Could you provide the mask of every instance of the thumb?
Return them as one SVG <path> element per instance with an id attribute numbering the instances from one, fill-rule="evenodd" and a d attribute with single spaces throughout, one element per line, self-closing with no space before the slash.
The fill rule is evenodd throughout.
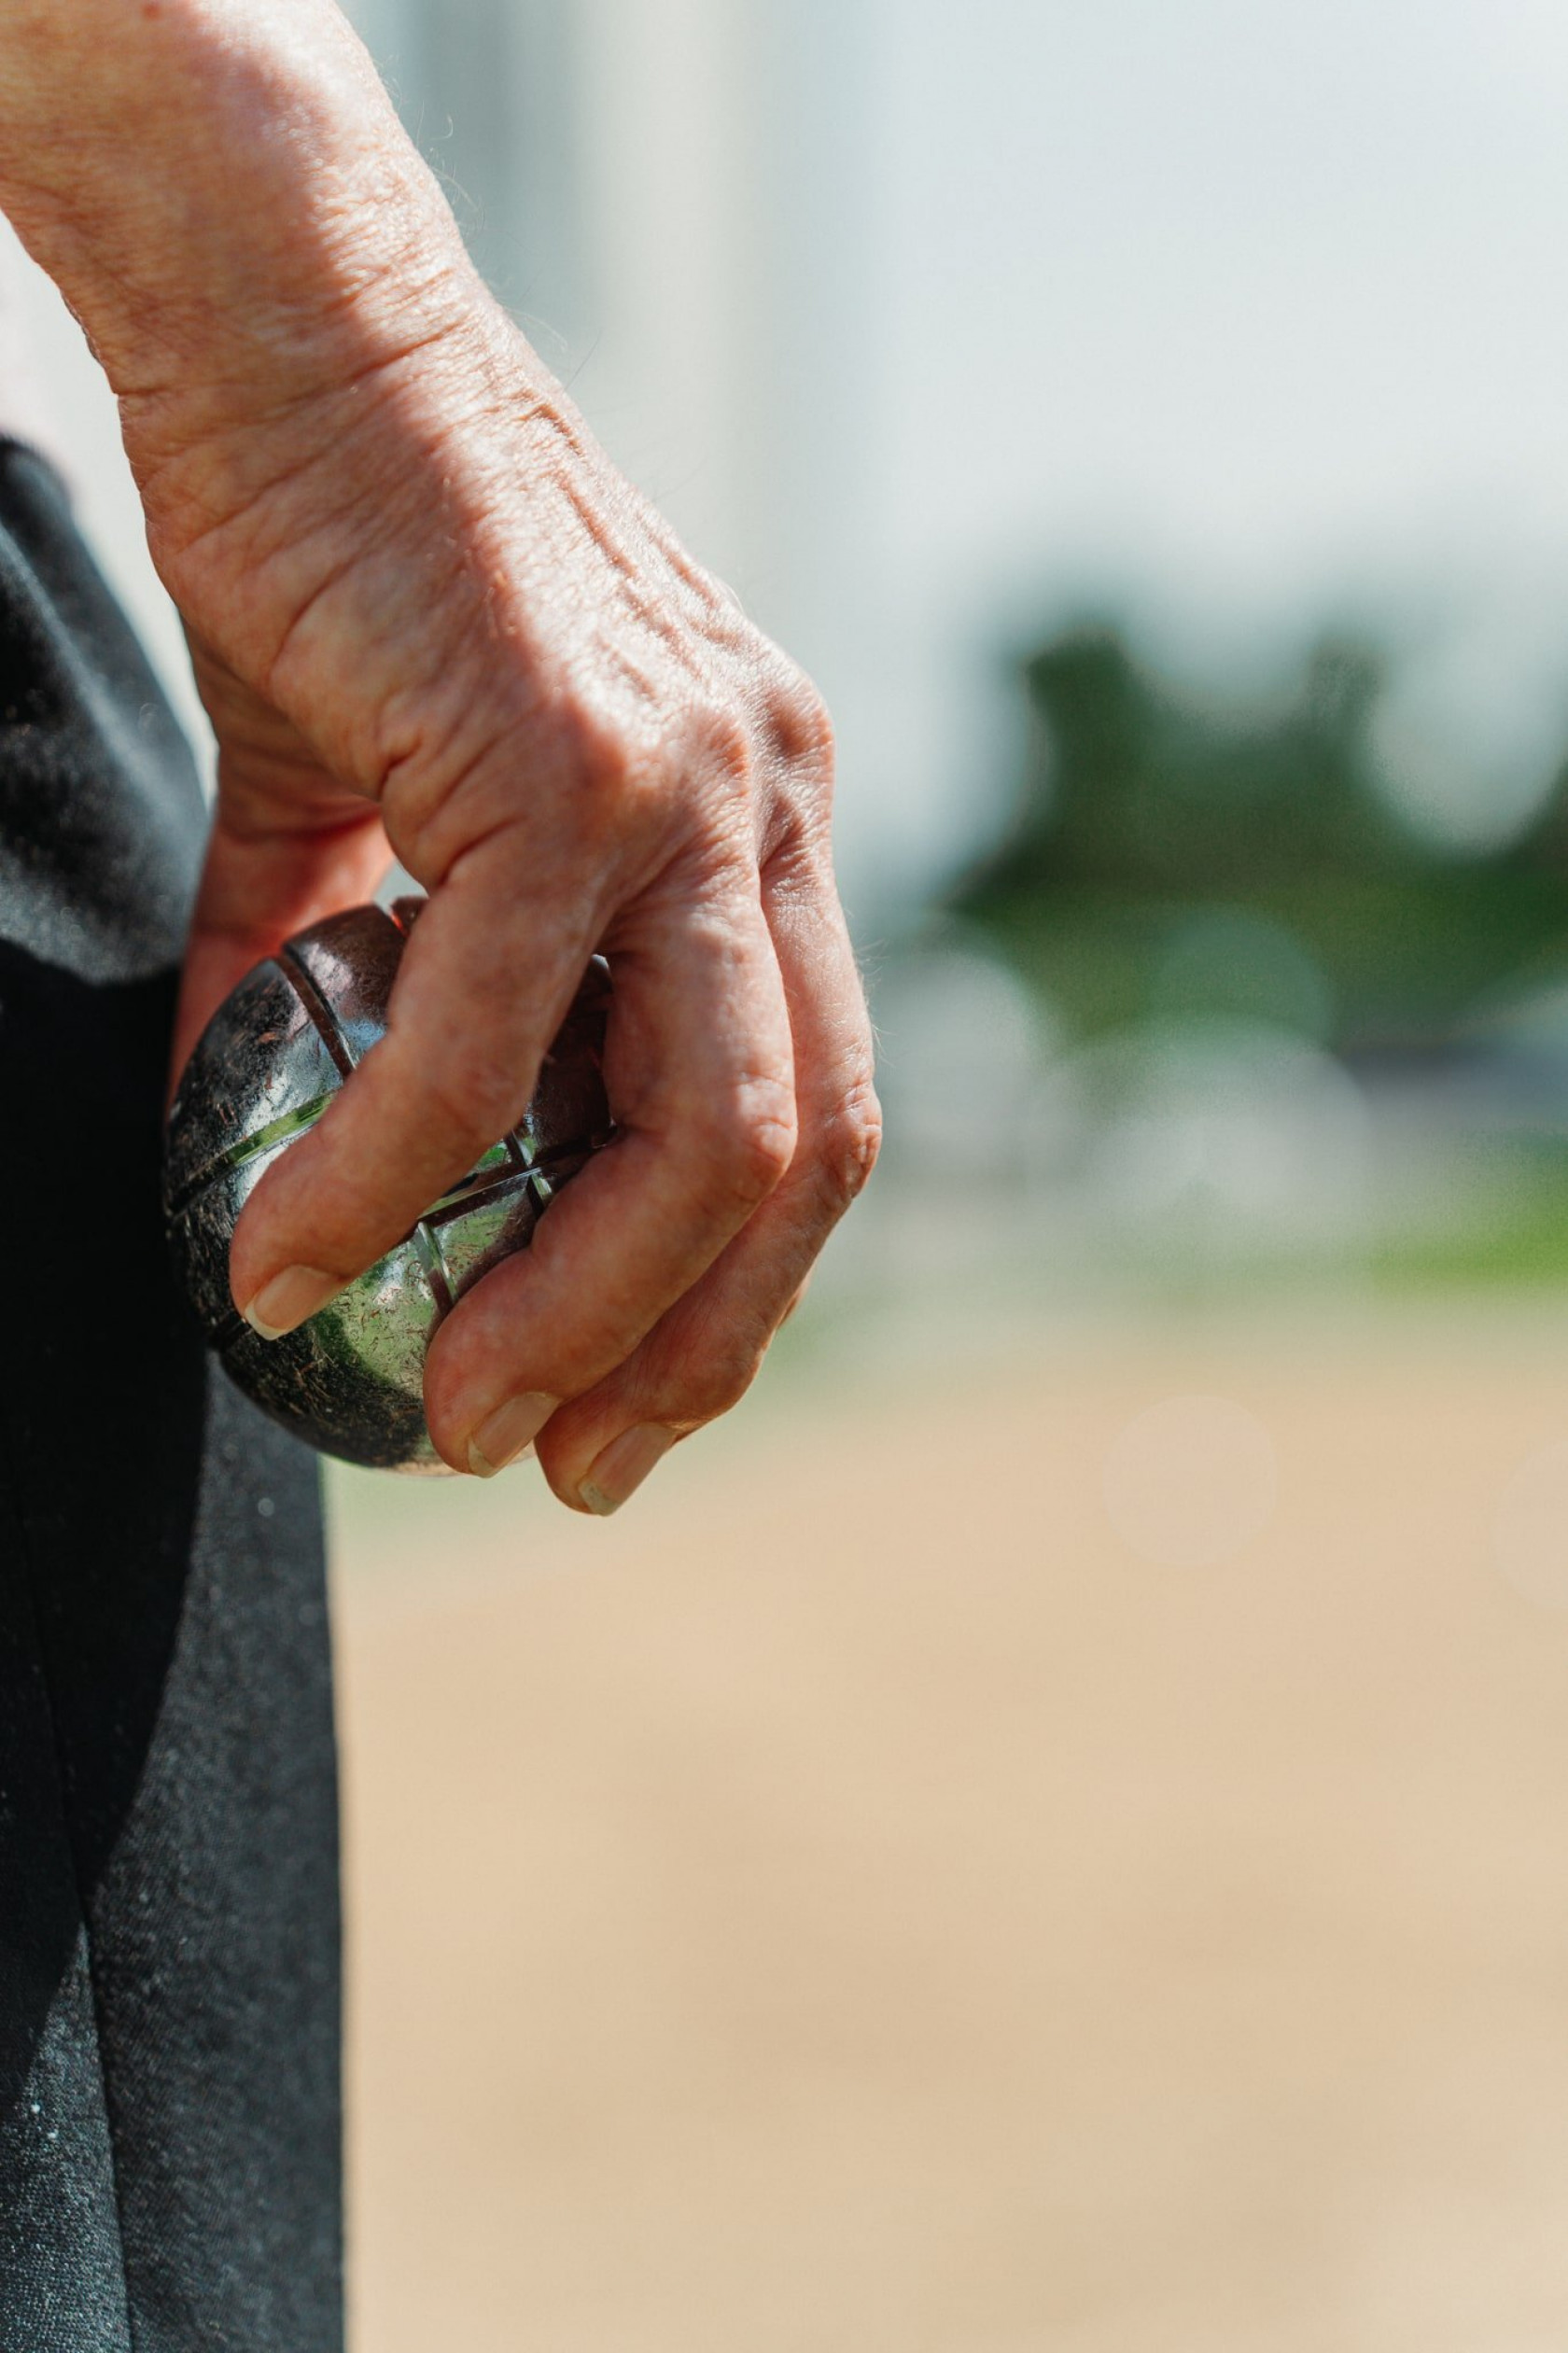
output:
<path id="1" fill-rule="evenodd" d="M 379 810 L 366 796 L 333 776 L 292 722 L 235 674 L 197 633 L 187 629 L 193 678 L 214 732 L 218 752 L 217 806 L 187 950 L 173 1046 L 170 1094 L 206 1021 L 247 971 L 292 933 L 329 914 L 371 898 L 392 861 Z"/>
<path id="2" fill-rule="evenodd" d="M 172 1096 L 190 1052 L 211 1016 L 245 974 L 287 937 L 327 916 L 372 898 L 393 860 L 377 808 L 357 800 L 329 816 L 299 808 L 267 811 L 264 805 L 219 800 L 187 945 L 173 1039 L 169 1091 Z"/>

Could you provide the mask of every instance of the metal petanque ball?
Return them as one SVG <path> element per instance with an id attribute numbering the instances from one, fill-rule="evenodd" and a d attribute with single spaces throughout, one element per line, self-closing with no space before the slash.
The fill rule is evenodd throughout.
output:
<path id="1" fill-rule="evenodd" d="M 189 1299 L 231 1377 L 270 1416 L 323 1451 L 363 1465 L 415 1472 L 443 1471 L 425 1422 L 421 1383 L 428 1338 L 451 1305 L 507 1254 L 526 1247 L 552 1197 L 609 1137 L 610 1120 L 600 1070 L 609 980 L 595 959 L 552 1049 L 525 1117 L 420 1218 L 407 1238 L 293 1334 L 265 1342 L 237 1314 L 229 1288 L 229 1244 L 242 1207 L 268 1167 L 321 1115 L 352 1071 L 381 1037 L 406 936 L 424 902 L 413 899 L 340 913 L 293 937 L 242 981 L 206 1027 L 185 1070 L 168 1123 L 164 1159 L 164 1215 L 172 1251 Z"/>

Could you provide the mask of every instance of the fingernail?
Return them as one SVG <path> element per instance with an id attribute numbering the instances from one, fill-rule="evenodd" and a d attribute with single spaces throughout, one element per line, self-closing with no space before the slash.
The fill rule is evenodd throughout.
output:
<path id="1" fill-rule="evenodd" d="M 475 1430 L 468 1444 L 468 1461 L 472 1475 L 482 1478 L 493 1477 L 518 1458 L 531 1443 L 561 1401 L 544 1393 L 520 1393 L 493 1411 Z"/>
<path id="2" fill-rule="evenodd" d="M 259 1289 L 242 1311 L 245 1319 L 262 1338 L 271 1341 L 284 1336 L 310 1318 L 344 1288 L 343 1279 L 313 1268 L 295 1266 L 286 1268 Z"/>
<path id="3" fill-rule="evenodd" d="M 675 1441 L 678 1433 L 665 1425 L 643 1424 L 626 1430 L 602 1450 L 579 1488 L 579 1497 L 590 1512 L 606 1517 L 615 1512 L 643 1482 Z"/>

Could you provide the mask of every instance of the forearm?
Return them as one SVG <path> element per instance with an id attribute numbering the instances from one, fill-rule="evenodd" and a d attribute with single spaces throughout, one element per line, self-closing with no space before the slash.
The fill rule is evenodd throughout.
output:
<path id="1" fill-rule="evenodd" d="M 433 334 L 472 297 L 471 277 L 446 205 L 399 126 L 368 59 L 330 0 L 273 0 L 266 9 L 225 0 L 0 0 L 0 205 L 78 315 L 126 410 L 128 426 L 177 411 L 180 441 L 192 438 L 191 403 L 210 399 L 228 416 L 253 399 L 276 410 L 345 371 L 344 339 L 363 344 L 363 362 Z"/>

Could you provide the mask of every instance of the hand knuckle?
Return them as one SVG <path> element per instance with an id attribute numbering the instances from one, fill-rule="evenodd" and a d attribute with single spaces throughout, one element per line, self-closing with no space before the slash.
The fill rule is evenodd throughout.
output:
<path id="1" fill-rule="evenodd" d="M 821 1122 L 815 1141 L 815 1156 L 819 1182 L 834 1214 L 842 1214 L 859 1196 L 872 1173 L 879 1153 L 883 1129 L 882 1113 L 870 1075 L 856 1081 Z"/>
<path id="2" fill-rule="evenodd" d="M 519 1109 L 515 1075 L 499 1057 L 476 1045 L 453 1048 L 438 1070 L 431 1070 L 426 1083 L 426 1112 L 433 1127 L 481 1148 L 505 1133 Z"/>
<path id="3" fill-rule="evenodd" d="M 834 731 L 826 702 L 807 674 L 786 663 L 768 701 L 771 729 L 781 756 L 791 764 L 808 765 L 816 769 L 831 769 L 834 749 Z"/>
<path id="4" fill-rule="evenodd" d="M 778 1081 L 750 1082 L 728 1102 L 710 1111 L 694 1139 L 696 1150 L 713 1192 L 746 1208 L 754 1208 L 777 1187 L 791 1165 L 797 1141 L 791 1092 Z"/>
<path id="5" fill-rule="evenodd" d="M 758 861 L 767 888 L 779 903 L 805 898 L 818 903 L 832 890 L 831 814 L 824 794 L 798 790 L 798 776 L 794 784 L 772 794 L 766 806 L 758 847 Z"/>
<path id="6" fill-rule="evenodd" d="M 577 794 L 580 813 L 590 822 L 604 810 L 617 808 L 623 801 L 634 777 L 637 754 L 629 730 L 614 716 L 599 709 L 584 699 L 573 698 L 561 711 L 556 721 L 565 761 Z"/>
<path id="7" fill-rule="evenodd" d="M 675 1400 L 674 1421 L 700 1424 L 716 1419 L 733 1408 L 751 1387 L 761 1362 L 754 1354 L 735 1352 L 695 1368 Z"/>
<path id="8" fill-rule="evenodd" d="M 751 1318 L 743 1316 L 738 1323 L 721 1331 L 707 1330 L 700 1345 L 663 1369 L 659 1418 L 681 1427 L 693 1427 L 721 1417 L 741 1400 L 754 1382 L 766 1351 L 767 1336 L 752 1328 Z"/>
<path id="9" fill-rule="evenodd" d="M 717 699 L 699 705 L 690 715 L 688 725 L 703 761 L 734 784 L 749 785 L 754 765 L 751 732 L 742 712 L 726 700 Z"/>

